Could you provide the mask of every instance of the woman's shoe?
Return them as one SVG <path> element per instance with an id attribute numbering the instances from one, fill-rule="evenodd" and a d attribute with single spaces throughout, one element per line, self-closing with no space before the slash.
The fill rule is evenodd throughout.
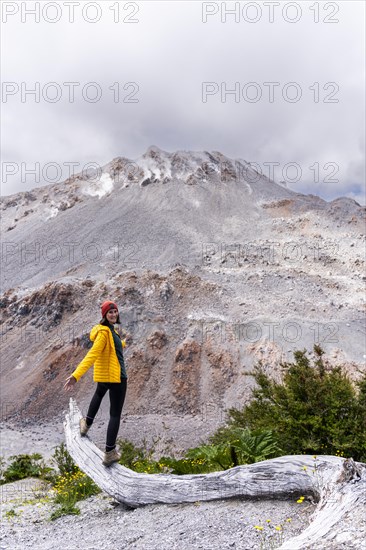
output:
<path id="1" fill-rule="evenodd" d="M 86 424 L 86 420 L 85 418 L 81 418 L 79 422 L 80 428 L 80 432 L 81 436 L 85 436 L 87 433 L 90 427 Z"/>
<path id="2" fill-rule="evenodd" d="M 104 454 L 104 456 L 103 465 L 108 466 L 115 462 L 117 462 L 120 460 L 121 456 L 117 451 L 116 448 L 115 448 L 110 451 L 106 451 Z"/>

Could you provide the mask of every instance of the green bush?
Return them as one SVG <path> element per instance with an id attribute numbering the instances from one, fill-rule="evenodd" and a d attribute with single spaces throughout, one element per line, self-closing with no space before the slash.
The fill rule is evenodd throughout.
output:
<path id="1" fill-rule="evenodd" d="M 252 432 L 248 429 L 236 428 L 223 429 L 210 439 L 212 444 L 202 445 L 188 450 L 182 459 L 175 459 L 167 457 L 162 457 L 159 462 L 160 464 L 170 468 L 171 473 L 178 474 L 195 474 L 226 470 L 241 464 L 249 464 L 277 456 L 283 454 L 270 430 Z"/>
<path id="2" fill-rule="evenodd" d="M 147 455 L 147 451 L 141 447 L 137 447 L 131 442 L 127 440 L 122 438 L 118 438 L 117 442 L 118 444 L 121 456 L 119 463 L 130 469 L 134 469 L 133 467 L 136 462 L 139 461 L 145 460 Z"/>
<path id="3" fill-rule="evenodd" d="M 160 464 L 163 464 L 167 472 L 173 474 L 180 475 L 205 473 L 209 471 L 206 464 L 202 460 L 198 459 L 189 459 L 183 458 L 179 459 L 163 456 L 160 461 Z"/>
<path id="4" fill-rule="evenodd" d="M 58 446 L 57 446 L 52 457 L 53 462 L 57 465 L 59 473 L 62 476 L 66 474 L 73 474 L 77 472 L 78 468 L 71 456 L 67 450 L 66 446 L 63 442 Z"/>
<path id="5" fill-rule="evenodd" d="M 185 454 L 186 459 L 192 463 L 192 473 L 199 473 L 229 469 L 234 465 L 230 451 L 230 446 L 226 443 L 215 445 L 202 445 L 188 450 Z"/>
<path id="6" fill-rule="evenodd" d="M 241 410 L 229 409 L 229 418 L 228 425 L 217 432 L 213 439 L 214 443 L 228 437 L 237 428 L 248 428 L 252 430 L 270 430 L 275 433 L 278 444 L 285 454 L 325 454 L 351 456 L 357 461 L 366 461 L 366 375 L 356 384 L 352 383 L 340 366 L 330 367 L 323 359 L 323 350 L 315 344 L 312 364 L 305 350 L 294 352 L 295 361 L 291 363 L 280 363 L 283 370 L 283 381 L 279 383 L 271 379 L 265 374 L 261 361 L 255 368 L 253 373 L 257 386 L 253 391 L 253 400 Z"/>
<path id="7" fill-rule="evenodd" d="M 229 448 L 233 466 L 244 464 L 249 464 L 261 461 L 281 455 L 282 451 L 272 431 L 267 429 L 255 430 L 251 431 L 250 429 L 240 427 L 233 426 L 229 427 L 224 427 L 218 430 L 210 439 L 213 444 L 221 443 L 226 444 Z"/>
<path id="8" fill-rule="evenodd" d="M 167 456 L 160 457 L 157 461 L 153 459 L 154 448 L 147 449 L 144 441 L 144 447 L 137 447 L 132 443 L 126 440 L 119 440 L 119 445 L 122 456 L 120 462 L 123 465 L 139 473 L 160 473 L 189 474 L 202 473 L 225 469 L 231 467 L 232 463 L 228 449 L 224 449 L 224 445 L 215 447 L 207 445 L 188 450 L 185 454 L 183 458 L 178 459 Z"/>
<path id="9" fill-rule="evenodd" d="M 63 515 L 68 514 L 79 514 L 80 510 L 76 505 L 77 502 L 90 496 L 97 494 L 101 491 L 91 478 L 82 472 L 76 464 L 67 450 L 66 445 L 62 442 L 55 450 L 51 460 L 57 465 L 58 473 L 54 473 L 51 479 L 54 491 L 53 502 L 57 506 L 52 513 L 50 519 L 54 520 Z"/>
<path id="10" fill-rule="evenodd" d="M 148 448 L 146 441 L 144 438 L 142 447 L 135 446 L 132 442 L 119 437 L 117 441 L 121 455 L 119 463 L 128 468 L 140 473 L 166 473 L 168 470 L 167 464 L 162 462 L 162 459 L 158 460 L 153 460 L 153 455 L 155 451 L 155 445 L 159 438 L 153 441 L 152 447 Z"/>
<path id="11" fill-rule="evenodd" d="M 41 455 L 38 453 L 34 453 L 30 455 L 25 454 L 15 455 L 8 457 L 11 461 L 5 470 L 4 460 L 2 463 L 2 467 L 0 484 L 8 483 L 30 477 L 39 477 L 47 480 L 47 476 L 52 470 L 52 468 L 46 466 Z"/>
<path id="12" fill-rule="evenodd" d="M 255 462 L 281 454 L 280 450 L 274 437 L 270 430 L 252 432 L 247 429 L 234 428 L 227 431 L 223 430 L 223 436 L 216 441 L 187 450 L 183 457 L 179 459 L 164 455 L 157 460 L 152 459 L 155 451 L 155 440 L 151 448 L 147 448 L 145 439 L 142 447 L 135 446 L 132 442 L 119 438 L 118 443 L 121 454 L 120 464 L 139 473 L 170 473 L 179 475 L 207 473 L 215 471 L 225 470 L 237 465 Z"/>
<path id="13" fill-rule="evenodd" d="M 58 504 L 59 506 L 51 515 L 52 520 L 56 519 L 64 514 L 79 514 L 80 510 L 75 506 L 76 502 L 84 499 L 101 492 L 100 488 L 85 474 L 78 468 L 72 473 L 66 472 L 58 477 L 54 487 L 55 495 L 53 500 L 54 504 Z"/>
<path id="14" fill-rule="evenodd" d="M 63 515 L 68 515 L 72 514 L 76 515 L 80 514 L 80 510 L 79 508 L 75 506 L 75 502 L 72 502 L 71 500 L 62 504 L 57 508 L 53 511 L 50 517 L 50 520 L 54 521 Z"/>

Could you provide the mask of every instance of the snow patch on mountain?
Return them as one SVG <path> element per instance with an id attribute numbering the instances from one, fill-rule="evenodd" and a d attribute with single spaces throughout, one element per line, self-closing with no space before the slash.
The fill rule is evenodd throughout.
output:
<path id="1" fill-rule="evenodd" d="M 165 183 L 172 179 L 170 155 L 156 147 L 152 146 L 141 156 L 136 159 L 136 164 L 142 169 L 143 175 L 142 179 L 139 184 L 143 185 L 148 179 L 152 183 L 157 180 Z"/>
<path id="2" fill-rule="evenodd" d="M 160 181 L 165 184 L 173 178 L 189 184 L 193 183 L 192 178 L 198 181 L 205 182 L 214 174 L 220 176 L 223 161 L 230 165 L 229 160 L 219 153 L 210 153 L 206 151 L 200 151 L 196 152 L 188 151 L 178 151 L 174 153 L 168 153 L 155 146 L 150 146 L 142 156 L 138 157 L 135 161 L 138 167 L 142 169 L 143 173 L 143 177 L 139 184 L 143 186 L 156 181 Z"/>
<path id="3" fill-rule="evenodd" d="M 46 212 L 45 220 L 48 220 L 57 216 L 59 209 L 53 204 L 51 204 L 51 206 Z"/>
<path id="4" fill-rule="evenodd" d="M 110 194 L 114 188 L 114 183 L 111 177 L 108 173 L 103 173 L 98 181 L 87 181 L 81 186 L 81 190 L 83 194 L 91 196 L 98 196 L 99 199 Z"/>

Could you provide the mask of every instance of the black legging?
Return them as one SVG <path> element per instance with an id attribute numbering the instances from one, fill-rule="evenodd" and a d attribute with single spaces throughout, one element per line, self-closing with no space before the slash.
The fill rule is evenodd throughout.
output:
<path id="1" fill-rule="evenodd" d="M 110 417 L 107 431 L 106 446 L 106 451 L 109 451 L 115 448 L 116 440 L 120 424 L 120 419 L 125 398 L 127 386 L 127 378 L 121 378 L 121 383 L 104 383 L 98 382 L 97 387 L 90 404 L 86 418 L 86 422 L 89 427 L 92 424 L 101 404 L 103 398 L 109 389 L 110 403 Z"/>

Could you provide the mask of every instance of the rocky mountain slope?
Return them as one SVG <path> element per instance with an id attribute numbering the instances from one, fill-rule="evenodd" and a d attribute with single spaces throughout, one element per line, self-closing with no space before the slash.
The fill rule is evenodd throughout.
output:
<path id="1" fill-rule="evenodd" d="M 247 375 L 258 359 L 275 375 L 279 375 L 279 361 L 293 359 L 292 351 L 320 343 L 326 352 L 330 364 L 345 364 L 355 379 L 364 363 L 365 345 L 365 208 L 347 197 L 327 202 L 315 196 L 296 193 L 256 172 L 247 161 L 230 159 L 218 152 L 166 152 L 152 146 L 136 160 L 117 157 L 96 174 L 79 174 L 60 184 L 50 185 L 1 199 L 2 246 L 1 309 L 2 319 L 1 365 L 2 419 L 60 419 L 69 397 L 61 388 L 65 380 L 88 350 L 90 328 L 100 320 L 99 306 L 105 298 L 116 300 L 121 310 L 122 330 L 128 333 L 126 355 L 129 379 L 128 395 L 124 411 L 127 415 L 176 414 L 201 416 L 207 411 L 214 411 L 215 422 L 228 406 L 240 406 L 251 396 L 252 377 Z M 92 368 L 74 389 L 76 399 L 85 407 L 92 393 Z"/>

